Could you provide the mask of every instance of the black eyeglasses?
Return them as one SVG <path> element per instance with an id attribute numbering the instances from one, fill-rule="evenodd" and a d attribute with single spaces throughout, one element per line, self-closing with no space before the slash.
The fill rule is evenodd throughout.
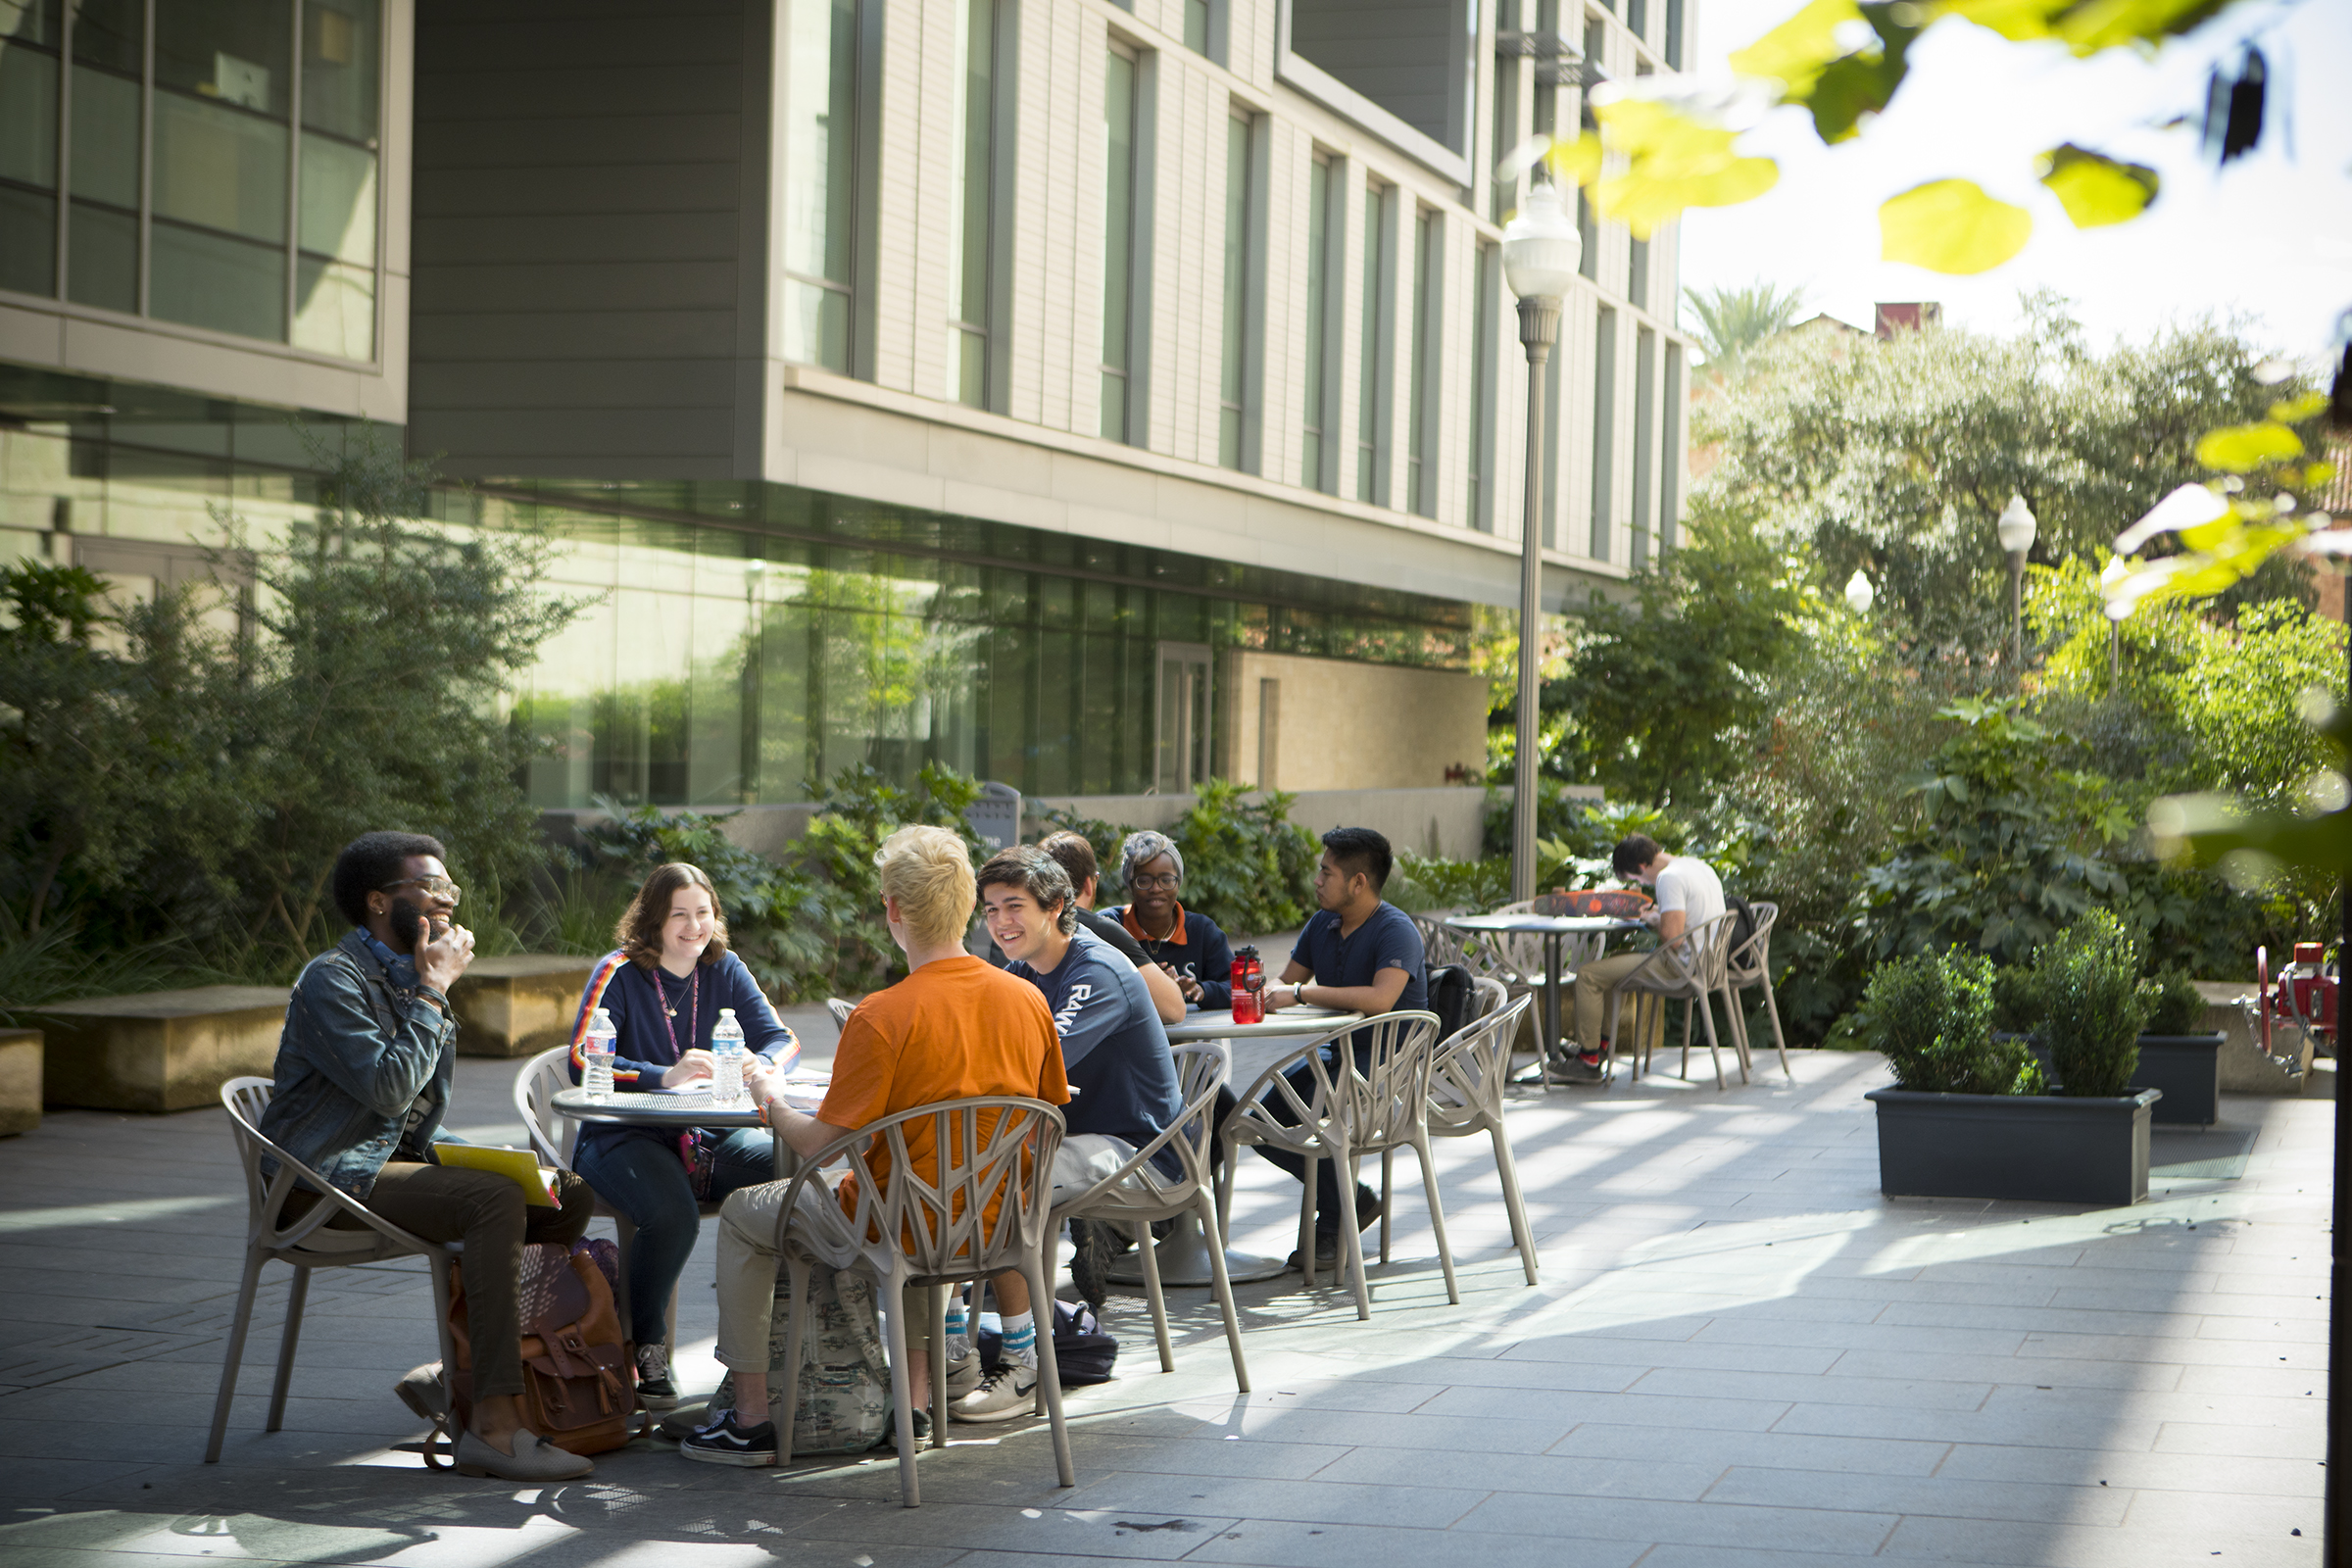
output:
<path id="1" fill-rule="evenodd" d="M 1173 890 L 1180 886 L 1181 878 L 1176 874 L 1139 874 L 1129 879 L 1129 886 L 1138 889 Z"/>
<path id="2" fill-rule="evenodd" d="M 461 902 L 462 891 L 458 884 L 446 876 L 434 875 L 422 877 L 403 879 L 380 887 L 377 891 L 389 892 L 398 888 L 414 886 L 430 897 L 444 901 L 454 907 Z"/>

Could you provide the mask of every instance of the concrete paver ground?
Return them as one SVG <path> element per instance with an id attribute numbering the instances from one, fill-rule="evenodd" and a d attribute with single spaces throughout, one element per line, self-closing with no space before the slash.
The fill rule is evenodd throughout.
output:
<path id="1" fill-rule="evenodd" d="M 1141 1296 L 1115 1295 L 1105 1321 L 1122 1342 L 1122 1376 L 1068 1396 L 1079 1487 L 1056 1488 L 1043 1423 L 965 1430 L 923 1461 L 924 1507 L 900 1509 L 892 1456 L 756 1472 L 692 1465 L 650 1439 L 603 1458 L 587 1483 L 528 1489 L 424 1473 L 393 1377 L 436 1351 L 422 1268 L 410 1261 L 316 1274 L 283 1432 L 262 1433 L 288 1273 L 270 1271 L 220 1465 L 199 1464 L 238 1273 L 246 1204 L 220 1111 L 152 1118 L 65 1111 L 0 1152 L 0 1562 L 11 1568 L 186 1568 L 190 1558 L 437 1568 L 1040 1565 L 1118 1558 L 1338 1568 L 1472 1563 L 1484 1568 L 1721 1568 L 1882 1558 L 2079 1568 L 2317 1563 L 2324 1439 L 2330 1106 L 2291 1100 L 2226 1101 L 2221 1152 L 2255 1135 L 2238 1179 L 2157 1175 L 2149 1201 L 2128 1209 L 1883 1199 L 1867 1089 L 1887 1080 L 1876 1056 L 1796 1053 L 1793 1085 L 1759 1057 L 1755 1083 L 1725 1092 L 1665 1077 L 1521 1098 L 1510 1118 L 1544 1275 L 1524 1285 L 1484 1139 L 1442 1143 L 1438 1154 L 1463 1300 L 1447 1305 L 1409 1154 L 1399 1165 L 1392 1264 L 1374 1269 L 1374 1320 L 1357 1323 L 1348 1293 L 1290 1276 L 1240 1289 L 1254 1394 L 1238 1396 L 1207 1292 L 1173 1291 L 1179 1370 L 1158 1373 Z M 1235 1204 L 1238 1248 L 1287 1253 L 1295 1237 L 1297 1186 L 1247 1156 Z M 453 1126 L 473 1139 L 514 1141 L 510 1063 L 464 1061 Z M 716 1381 L 708 1224 L 682 1295 L 679 1374 L 689 1392 Z M 821 1060 L 830 1022 L 797 1013 Z"/>

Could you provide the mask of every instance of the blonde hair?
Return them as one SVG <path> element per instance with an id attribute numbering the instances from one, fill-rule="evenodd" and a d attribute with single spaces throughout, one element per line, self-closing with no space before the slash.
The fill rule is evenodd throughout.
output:
<path id="1" fill-rule="evenodd" d="M 896 900 L 910 936 L 925 946 L 960 942 L 976 902 L 975 874 L 963 840 L 952 829 L 934 826 L 905 826 L 889 836 L 875 855 L 882 894 Z"/>

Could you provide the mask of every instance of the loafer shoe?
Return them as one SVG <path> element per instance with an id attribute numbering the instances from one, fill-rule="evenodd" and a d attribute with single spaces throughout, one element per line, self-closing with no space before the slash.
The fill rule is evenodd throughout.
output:
<path id="1" fill-rule="evenodd" d="M 521 1483 L 540 1483 L 582 1479 L 594 1473 L 592 1460 L 561 1448 L 525 1429 L 517 1429 L 512 1438 L 513 1454 L 502 1453 L 469 1430 L 461 1435 L 454 1454 L 459 1474 L 478 1478 L 493 1478 Z"/>

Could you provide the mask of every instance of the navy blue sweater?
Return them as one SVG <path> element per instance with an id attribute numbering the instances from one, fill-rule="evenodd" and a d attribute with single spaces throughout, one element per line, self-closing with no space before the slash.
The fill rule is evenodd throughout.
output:
<path id="1" fill-rule="evenodd" d="M 655 970 L 615 951 L 598 961 L 585 990 L 571 1036 L 571 1079 L 581 1081 L 585 1036 L 597 1005 L 606 1008 L 615 1026 L 614 1089 L 622 1092 L 659 1090 L 663 1075 L 689 1049 L 709 1050 L 721 1008 L 733 1008 L 749 1049 L 788 1071 L 797 1062 L 801 1047 L 794 1033 L 778 1018 L 742 961 L 732 954 L 699 965 L 686 981 L 662 973 L 658 991 Z M 630 1130 L 606 1123 L 583 1128 L 584 1139 Z M 676 1015 L 668 1016 L 661 1001 L 664 993 Z"/>

